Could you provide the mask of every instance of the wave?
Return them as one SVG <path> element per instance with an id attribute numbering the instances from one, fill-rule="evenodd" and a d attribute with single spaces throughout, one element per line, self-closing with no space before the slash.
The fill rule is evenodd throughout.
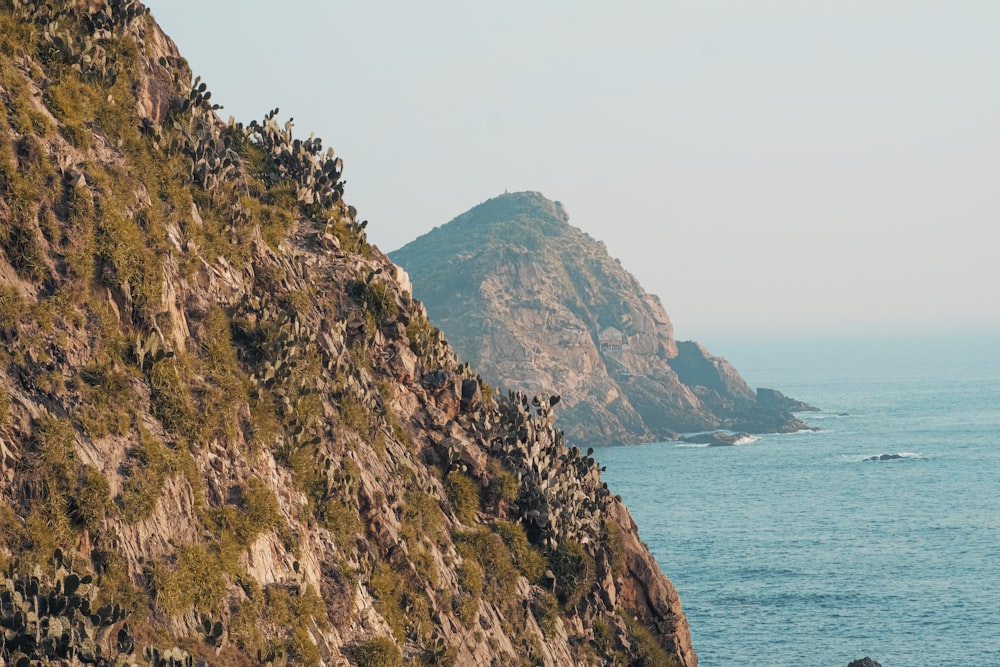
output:
<path id="1" fill-rule="evenodd" d="M 758 436 L 748 434 L 744 436 L 736 439 L 733 443 L 734 446 L 738 446 L 749 445 L 760 441 L 761 438 Z"/>

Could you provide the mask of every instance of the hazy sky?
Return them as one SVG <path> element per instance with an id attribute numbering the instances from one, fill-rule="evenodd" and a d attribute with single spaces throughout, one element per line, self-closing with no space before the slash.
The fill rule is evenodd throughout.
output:
<path id="1" fill-rule="evenodd" d="M 370 1 L 148 0 L 154 15 L 226 109 L 219 112 L 247 122 L 278 106 L 303 138 L 315 132 L 344 159 L 348 199 L 369 222 L 369 238 L 387 252 L 503 191 L 536 190 L 565 204 L 573 224 L 602 240 L 649 291 L 660 295 L 681 339 L 841 332 L 1000 328 L 1000 3 L 993 0 L 586 1 Z"/>

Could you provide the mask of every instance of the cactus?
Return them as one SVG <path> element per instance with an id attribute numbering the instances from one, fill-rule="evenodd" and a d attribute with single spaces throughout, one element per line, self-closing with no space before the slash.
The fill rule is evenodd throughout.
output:
<path id="1" fill-rule="evenodd" d="M 584 456 L 577 447 L 565 448 L 563 433 L 555 429 L 552 423 L 551 408 L 558 403 L 558 397 L 536 396 L 529 400 L 525 394 L 510 392 L 507 399 L 497 405 L 496 423 L 487 428 L 488 419 L 476 421 L 476 425 L 487 433 L 489 438 L 488 451 L 517 476 L 522 490 L 516 506 L 530 533 L 540 542 L 554 550 L 562 540 L 573 539 L 583 545 L 597 544 L 600 528 L 596 511 L 610 503 L 610 494 L 600 480 L 600 472 L 589 448 Z"/>

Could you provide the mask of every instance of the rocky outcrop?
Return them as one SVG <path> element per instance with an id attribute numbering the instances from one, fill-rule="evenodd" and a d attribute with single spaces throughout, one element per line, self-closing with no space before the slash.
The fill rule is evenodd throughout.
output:
<path id="1" fill-rule="evenodd" d="M 882 667 L 880 663 L 878 663 L 870 658 L 866 656 L 865 658 L 853 661 L 849 663 L 847 667 Z"/>
<path id="2" fill-rule="evenodd" d="M 793 412 L 815 412 L 819 409 L 806 403 L 786 396 L 781 392 L 774 389 L 764 388 L 758 388 L 756 394 L 756 399 L 758 404 L 765 408 Z"/>
<path id="3" fill-rule="evenodd" d="M 865 462 L 876 462 L 885 461 L 900 460 L 906 458 L 902 455 L 898 454 L 883 454 L 881 455 L 875 455 L 868 457 L 863 460 Z"/>
<path id="4" fill-rule="evenodd" d="M 415 296 L 423 301 L 433 322 L 443 330 L 463 358 L 469 358 L 487 381 L 503 388 L 559 393 L 565 401 L 560 423 L 573 443 L 600 445 L 676 438 L 678 433 L 721 429 L 787 433 L 806 427 L 790 413 L 799 403 L 765 391 L 761 400 L 726 360 L 714 357 L 698 343 L 675 341 L 671 322 L 658 298 L 645 292 L 632 275 L 608 255 L 605 245 L 570 225 L 565 208 L 535 192 L 500 195 L 390 254 L 415 280 Z"/>
<path id="5" fill-rule="evenodd" d="M 367 240 L 354 210 L 343 201 L 342 163 L 316 139 L 297 140 L 274 112 L 249 125 L 219 120 L 209 90 L 197 80 L 142 5 L 133 0 L 0 2 L 0 566 L 0 664 L 130 664 L 461 665 L 698 664 L 678 595 L 642 543 L 625 506 L 606 489 L 592 455 L 567 446 L 553 422 L 557 399 L 493 394 L 455 354 L 411 294 L 407 276 Z"/>

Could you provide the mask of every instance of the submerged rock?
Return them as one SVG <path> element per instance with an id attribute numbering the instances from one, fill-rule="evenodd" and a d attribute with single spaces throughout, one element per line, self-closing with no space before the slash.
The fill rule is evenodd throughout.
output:
<path id="1" fill-rule="evenodd" d="M 904 459 L 905 457 L 899 454 L 881 454 L 883 455 L 872 456 L 863 460 L 866 462 L 871 462 L 884 461 Z"/>

